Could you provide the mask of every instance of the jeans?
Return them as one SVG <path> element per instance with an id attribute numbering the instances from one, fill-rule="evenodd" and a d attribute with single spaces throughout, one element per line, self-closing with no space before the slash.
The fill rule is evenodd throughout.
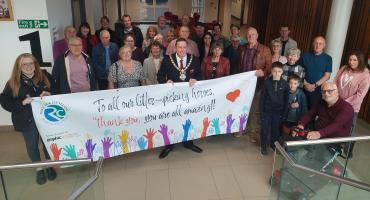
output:
<path id="1" fill-rule="evenodd" d="M 40 152 L 38 147 L 39 139 L 39 133 L 35 123 L 33 122 L 30 130 L 24 131 L 22 132 L 26 145 L 26 147 L 28 155 L 32 162 L 34 162 L 41 161 Z M 45 156 L 46 159 L 50 159 L 50 157 L 47 151 L 45 146 L 41 140 L 43 147 L 43 149 Z"/>
<path id="2" fill-rule="evenodd" d="M 262 147 L 266 147 L 268 143 L 268 137 L 270 127 L 271 129 L 271 141 L 270 145 L 272 148 L 276 148 L 275 147 L 274 143 L 279 140 L 280 135 L 280 131 L 282 120 L 282 118 L 280 114 L 272 113 L 263 113 L 261 119 L 261 132 L 260 136 L 261 144 Z"/>
<path id="3" fill-rule="evenodd" d="M 313 106 L 319 102 L 322 97 L 321 93 L 321 89 L 315 89 L 315 91 L 311 92 L 309 92 L 305 90 L 304 91 L 307 98 L 307 103 L 309 104 L 307 104 L 309 109 L 313 107 Z"/>

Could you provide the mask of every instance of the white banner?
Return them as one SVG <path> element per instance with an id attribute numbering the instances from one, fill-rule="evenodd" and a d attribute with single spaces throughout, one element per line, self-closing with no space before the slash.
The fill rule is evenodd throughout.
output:
<path id="1" fill-rule="evenodd" d="M 100 155 L 107 158 L 137 151 L 150 149 L 162 146 L 219 134 L 231 134 L 245 129 L 246 124 L 256 85 L 256 78 L 254 71 L 216 79 L 198 82 L 191 88 L 187 83 L 163 84 L 120 89 L 98 91 L 49 96 L 42 99 L 36 97 L 32 103 L 33 114 L 40 134 L 53 160 L 73 159 L 91 157 L 96 161 Z"/>

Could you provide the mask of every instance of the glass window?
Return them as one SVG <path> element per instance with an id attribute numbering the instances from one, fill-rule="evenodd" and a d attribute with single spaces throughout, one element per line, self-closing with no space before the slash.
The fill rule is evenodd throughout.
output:
<path id="1" fill-rule="evenodd" d="M 140 16 L 139 20 L 142 21 L 157 21 L 158 16 L 165 14 L 163 13 L 169 11 L 168 5 L 168 1 L 170 0 L 140 0 Z"/>

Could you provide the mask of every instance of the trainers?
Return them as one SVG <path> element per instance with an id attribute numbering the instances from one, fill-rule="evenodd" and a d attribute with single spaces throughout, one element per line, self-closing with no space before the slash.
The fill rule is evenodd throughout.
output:
<path id="1" fill-rule="evenodd" d="M 53 168 L 51 167 L 50 167 L 46 169 L 47 177 L 48 180 L 52 181 L 56 179 L 57 175 L 57 174 Z"/>
<path id="2" fill-rule="evenodd" d="M 268 151 L 266 146 L 261 146 L 261 154 L 264 155 L 268 155 Z"/>
<path id="3" fill-rule="evenodd" d="M 36 179 L 37 184 L 41 185 L 46 183 L 46 179 L 47 180 L 45 175 L 44 170 L 39 170 L 38 172 L 37 170 Z"/>

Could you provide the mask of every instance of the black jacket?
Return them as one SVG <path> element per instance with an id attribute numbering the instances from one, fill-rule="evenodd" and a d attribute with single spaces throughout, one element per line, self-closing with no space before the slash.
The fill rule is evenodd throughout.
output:
<path id="1" fill-rule="evenodd" d="M 124 27 L 123 23 L 116 23 L 115 26 L 115 35 L 116 33 L 115 39 L 118 43 L 119 48 L 120 47 L 123 46 L 123 39 L 125 34 L 124 31 Z M 133 33 L 135 37 L 135 46 L 139 48 L 142 48 L 144 38 L 140 28 L 137 27 L 132 25 L 132 29 L 131 33 Z"/>
<path id="2" fill-rule="evenodd" d="M 31 126 L 34 121 L 31 106 L 30 104 L 23 106 L 22 101 L 27 98 L 27 94 L 31 97 L 38 97 L 44 91 L 50 91 L 50 89 L 46 87 L 45 83 L 43 81 L 39 83 L 35 89 L 31 86 L 22 81 L 21 82 L 18 97 L 13 97 L 12 91 L 8 83 L 6 85 L 3 91 L 0 95 L 0 101 L 1 105 L 6 111 L 11 112 L 11 117 L 14 127 L 16 131 L 28 131 L 34 126 Z M 52 83 L 49 74 L 45 74 L 49 78 L 49 82 Z"/>
<path id="3" fill-rule="evenodd" d="M 289 91 L 287 82 L 283 79 L 282 78 L 278 81 L 275 81 L 270 77 L 264 81 L 261 93 L 260 102 L 260 110 L 261 116 L 262 118 L 264 113 L 274 114 L 278 114 L 284 116 L 286 116 L 288 100 L 288 93 Z"/>
<path id="4" fill-rule="evenodd" d="M 173 65 L 169 56 L 166 56 L 165 56 L 163 60 L 160 68 L 157 74 L 157 79 L 159 83 L 165 83 L 169 80 L 172 80 L 173 82 L 187 82 L 192 78 L 197 80 L 201 80 L 201 76 L 200 65 L 198 57 L 194 56 L 192 56 L 192 61 L 189 67 L 187 68 L 186 73 L 186 79 L 183 81 L 180 78 L 180 73 Z M 177 65 L 176 54 L 172 54 L 171 56 L 175 64 L 176 65 Z M 191 56 L 190 54 L 187 54 L 187 64 L 190 62 Z"/>
<path id="5" fill-rule="evenodd" d="M 66 68 L 65 63 L 65 59 L 69 52 L 68 50 L 64 55 L 62 55 L 55 61 L 52 72 L 52 76 L 55 82 L 53 85 L 52 90 L 52 94 L 64 94 L 71 93 L 71 91 L 70 86 L 68 82 Z M 94 71 L 98 68 L 97 67 L 92 61 L 89 57 L 89 56 L 83 53 L 82 53 L 85 60 L 87 64 L 88 70 L 88 74 L 90 82 L 90 90 L 92 91 L 96 90 L 96 82 L 95 75 Z"/>

